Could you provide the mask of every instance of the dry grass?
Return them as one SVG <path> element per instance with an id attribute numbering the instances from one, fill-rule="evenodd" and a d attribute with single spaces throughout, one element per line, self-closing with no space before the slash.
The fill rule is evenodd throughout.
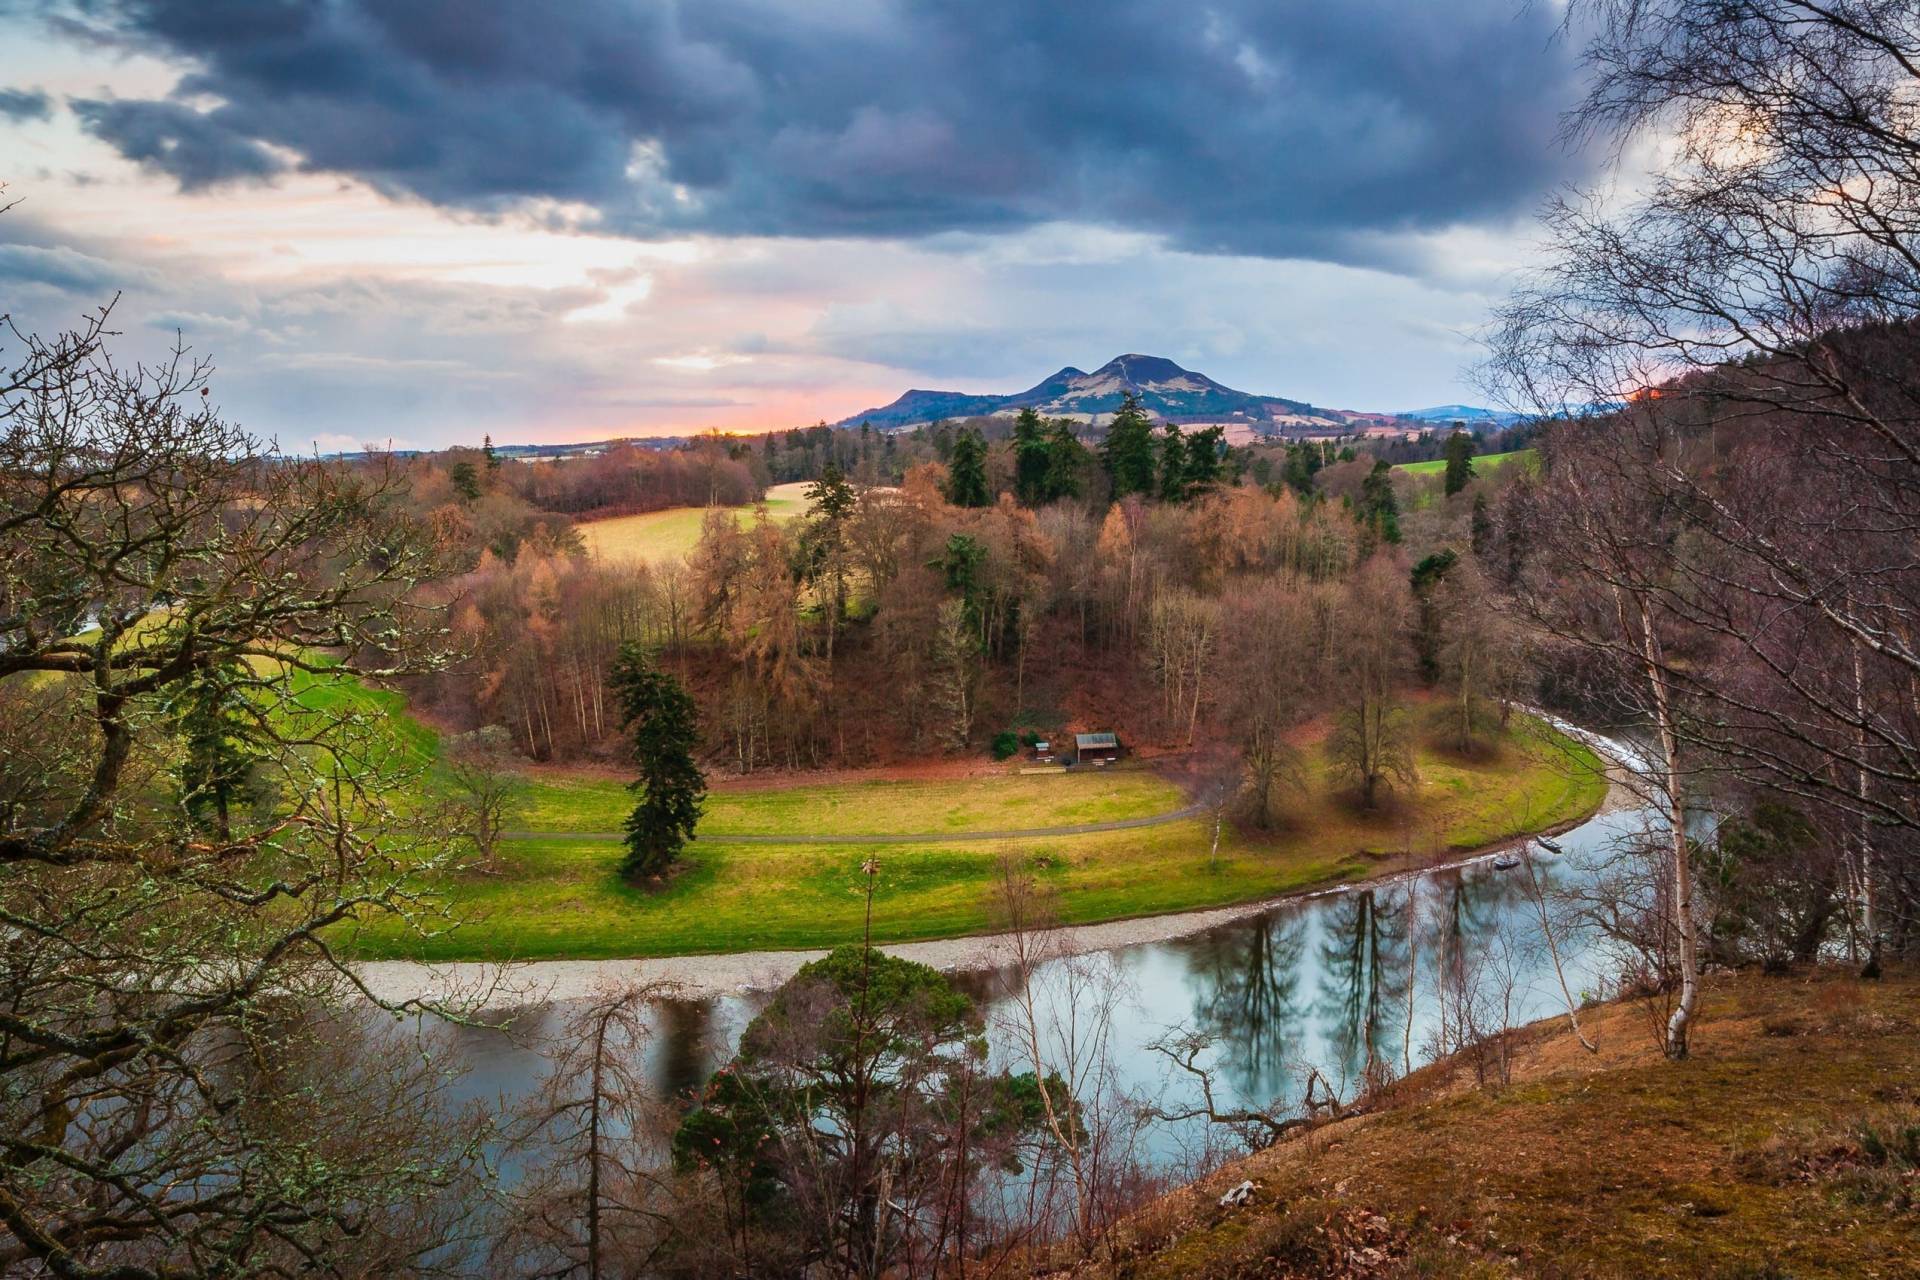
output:
<path id="1" fill-rule="evenodd" d="M 1521 1031 L 1517 1083 L 1500 1092 L 1480 1092 L 1443 1067 L 1415 1074 L 1386 1111 L 1320 1129 L 1308 1138 L 1243 1161 L 1142 1214 L 1115 1254 L 1074 1273 L 1116 1277 L 1233 1277 L 1258 1275 L 1481 1276 L 1891 1277 L 1920 1275 L 1920 1211 L 1915 1208 L 1915 1163 L 1920 1160 L 1920 976 L 1901 972 L 1875 984 L 1829 972 L 1785 978 L 1722 976 L 1709 984 L 1692 1059 L 1675 1064 L 1660 1057 L 1643 1010 L 1618 1004 L 1588 1013 L 1602 1053 L 1584 1054 L 1558 1021 Z M 1217 1208 L 1218 1194 L 1244 1177 L 1259 1184 L 1255 1203 L 1238 1211 Z"/>

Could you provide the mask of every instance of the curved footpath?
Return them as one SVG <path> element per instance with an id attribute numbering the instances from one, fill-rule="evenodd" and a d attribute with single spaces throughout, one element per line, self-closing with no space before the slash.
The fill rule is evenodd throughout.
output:
<path id="1" fill-rule="evenodd" d="M 827 951 L 818 950 L 762 951 L 636 959 L 550 960 L 507 964 L 468 962 L 370 961 L 352 967 L 374 997 L 389 1002 L 424 1001 L 495 1010 L 584 998 L 601 986 L 619 983 L 671 984 L 676 995 L 693 998 L 772 989 Z M 1360 886 L 1390 885 L 1412 877 L 1489 861 L 1533 841 L 1530 836 L 1506 841 L 1460 859 L 1226 907 L 1067 926 L 1051 931 L 1047 943 L 1051 955 L 1072 955 L 1181 938 L 1262 913 L 1284 903 L 1340 894 Z M 1010 936 L 1000 933 L 884 945 L 881 950 L 946 971 L 980 971 L 1003 967 L 1010 955 Z M 1609 791 L 1598 810 L 1580 822 L 1641 803 L 1632 779 L 1648 769 L 1639 751 L 1540 711 L 1528 709 L 1560 731 L 1585 743 L 1608 760 Z M 1084 827 L 1051 829 L 1052 833 L 1120 829 L 1172 821 L 1206 809 L 1198 804 L 1178 813 Z M 900 843 L 919 837 L 821 837 L 832 842 Z M 781 842 L 798 843 L 793 837 L 778 837 Z M 977 838 L 1011 838 L 982 833 Z"/>
<path id="2" fill-rule="evenodd" d="M 711 834 L 698 837 L 703 844 L 838 845 L 946 844 L 1014 840 L 1100 833 L 1159 826 L 1197 817 L 1209 810 L 1209 804 L 1197 803 L 1172 811 L 1148 816 L 1042 828 L 958 831 L 943 833 L 815 835 L 799 834 Z M 623 832 L 510 831 L 501 833 L 502 839 L 600 841 L 619 841 L 627 838 Z"/>

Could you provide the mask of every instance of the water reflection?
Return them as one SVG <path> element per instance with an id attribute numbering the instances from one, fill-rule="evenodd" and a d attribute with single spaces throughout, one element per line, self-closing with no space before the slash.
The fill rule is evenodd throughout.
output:
<path id="1" fill-rule="evenodd" d="M 1214 1041 L 1216 1062 L 1229 1085 L 1242 1097 L 1269 1097 L 1281 1093 L 1289 1046 L 1298 1045 L 1307 1011 L 1301 996 L 1301 978 L 1309 971 L 1303 962 L 1309 931 L 1308 912 L 1290 908 L 1235 923 L 1169 946 L 1183 956 L 1188 966 L 1187 987 L 1192 1008 L 1191 1026 Z"/>
<path id="2" fill-rule="evenodd" d="M 1119 1084 L 1174 1109 L 1196 1097 L 1198 1088 L 1149 1047 L 1175 1028 L 1201 1032 L 1213 1041 L 1204 1063 L 1215 1073 L 1222 1106 L 1295 1104 L 1308 1066 L 1351 1096 L 1371 1068 L 1393 1075 L 1420 1064 L 1439 1027 L 1442 991 L 1493 949 L 1509 958 L 1512 1017 L 1515 1024 L 1564 1011 L 1525 869 L 1501 871 L 1484 862 L 1282 906 L 1185 939 L 1115 949 L 1108 958 L 1124 990 L 1109 1036 Z M 661 1001 L 650 1011 L 643 1044 L 635 1045 L 656 1098 L 685 1099 L 728 1059 L 764 994 Z M 483 1101 L 511 1103 L 539 1085 L 545 1069 L 537 1041 L 564 1021 L 564 1010 L 551 1006 L 520 1011 L 510 1031 L 460 1027 L 451 1039 L 469 1065 L 462 1092 Z M 1645 826 L 1641 814 L 1616 812 L 1561 837 L 1562 855 L 1535 850 L 1534 873 L 1543 893 L 1591 882 L 1622 842 Z M 1597 989 L 1599 977 L 1614 967 L 1599 939 L 1556 924 L 1555 937 L 1572 992 Z M 959 984 L 987 1008 L 991 1027 L 1005 1000 L 1003 974 L 963 975 Z M 1173 1153 L 1184 1139 L 1171 1134 L 1163 1149 Z M 1010 1044 L 995 1044 L 996 1055 L 1013 1056 Z"/>

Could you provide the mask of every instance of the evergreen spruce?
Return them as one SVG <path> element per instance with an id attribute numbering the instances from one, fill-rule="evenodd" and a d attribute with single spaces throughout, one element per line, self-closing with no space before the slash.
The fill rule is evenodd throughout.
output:
<path id="1" fill-rule="evenodd" d="M 1446 440 L 1444 450 L 1445 465 L 1444 480 L 1444 493 L 1450 496 L 1463 491 L 1476 475 L 1471 461 L 1475 448 L 1473 439 L 1467 432 L 1456 430 Z"/>
<path id="2" fill-rule="evenodd" d="M 946 497 L 954 506 L 978 508 L 988 506 L 991 500 L 986 473 L 987 446 L 983 437 L 976 429 L 968 428 L 959 434 L 952 446 Z"/>
<path id="3" fill-rule="evenodd" d="M 696 706 L 679 681 L 653 664 L 639 644 L 622 644 L 608 683 L 619 710 L 622 726 L 631 736 L 633 757 L 640 775 L 628 786 L 641 797 L 625 823 L 627 854 L 622 870 L 631 878 L 654 876 L 669 870 L 693 835 L 706 793 L 706 780 L 694 757 L 698 742 Z"/>
<path id="4" fill-rule="evenodd" d="M 1172 503 L 1183 502 L 1187 494 L 1188 452 L 1185 440 L 1177 424 L 1167 423 L 1160 444 L 1159 475 L 1159 496 L 1162 501 Z"/>
<path id="5" fill-rule="evenodd" d="M 1362 521 L 1381 542 L 1398 543 L 1401 537 L 1398 521 L 1397 499 L 1392 486 L 1390 465 L 1385 460 L 1378 460 L 1362 483 L 1359 511 Z"/>
<path id="6" fill-rule="evenodd" d="M 1186 483 L 1188 492 L 1217 485 L 1225 478 L 1225 427 L 1215 425 L 1201 429 L 1188 438 L 1186 448 Z"/>
<path id="7" fill-rule="evenodd" d="M 1476 558 L 1484 558 L 1491 544 L 1494 531 L 1494 525 L 1485 493 L 1475 495 L 1470 520 L 1471 549 Z"/>
<path id="8" fill-rule="evenodd" d="M 1083 471 L 1090 462 L 1091 455 L 1075 434 L 1071 419 L 1053 419 L 1047 436 L 1048 462 L 1044 488 L 1046 502 L 1080 496 Z"/>
<path id="9" fill-rule="evenodd" d="M 454 463 L 449 470 L 449 477 L 456 495 L 464 502 L 471 503 L 480 498 L 481 490 L 477 472 L 472 463 L 463 459 Z"/>
<path id="10" fill-rule="evenodd" d="M 1021 409 L 1015 420 L 1013 435 L 1015 464 L 1015 496 L 1021 504 L 1030 507 L 1042 505 L 1052 496 L 1049 492 L 1049 479 L 1052 468 L 1052 448 L 1042 419 L 1031 406 Z"/>
<path id="11" fill-rule="evenodd" d="M 169 707 L 183 750 L 177 773 L 183 807 L 195 823 L 208 828 L 223 842 L 231 838 L 231 810 L 249 796 L 254 763 L 263 753 L 266 736 L 244 691 L 245 667 L 235 662 L 196 671 L 174 687 Z"/>
<path id="12" fill-rule="evenodd" d="M 1102 450 L 1102 460 L 1111 480 L 1112 496 L 1117 499 L 1132 494 L 1152 494 L 1157 482 L 1156 454 L 1151 423 L 1136 395 L 1128 392 L 1109 426 Z"/>

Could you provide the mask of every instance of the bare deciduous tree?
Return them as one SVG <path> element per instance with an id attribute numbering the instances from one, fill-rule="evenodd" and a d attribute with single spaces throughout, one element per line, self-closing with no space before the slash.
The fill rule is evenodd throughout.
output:
<path id="1" fill-rule="evenodd" d="M 512 1150 L 527 1162 L 518 1169 L 501 1232 L 495 1238 L 491 1259 L 500 1270 L 551 1279 L 646 1275 L 673 1239 L 673 1211 L 667 1180 L 666 1139 L 671 1121 L 662 1101 L 649 1096 L 641 1071 L 648 1005 L 673 996 L 672 989 L 658 984 L 611 984 L 600 987 L 567 1015 L 551 1045 L 549 1075 L 523 1108 L 512 1136 Z"/>
<path id="2" fill-rule="evenodd" d="M 156 367 L 121 368 L 103 348 L 104 313 L 83 330 L 44 340 L 9 331 L 19 345 L 0 381 L 0 698 L 15 706 L 58 695 L 74 730 L 4 764 L 43 775 L 9 782 L 0 836 L 0 925 L 10 940 L 0 956 L 0 1268 L 77 1276 L 184 1276 L 302 1270 L 399 1273 L 436 1266 L 470 1154 L 457 1127 L 434 1133 L 435 1077 L 402 1055 L 383 1063 L 353 1051 L 358 981 L 333 951 L 348 924 L 393 915 L 431 928 L 411 875 L 450 865 L 452 849 L 388 802 L 407 782 L 408 758 L 357 701 L 324 697 L 327 682 L 433 664 L 443 633 L 415 589 L 442 571 L 437 546 L 398 500 L 400 482 L 388 465 L 281 459 L 218 416 L 205 393 L 205 369 L 180 352 Z M 212 834 L 148 804 L 142 783 L 168 749 L 167 697 L 184 682 L 215 669 L 227 674 L 257 728 L 255 768 L 270 774 L 275 803 Z"/>
<path id="3" fill-rule="evenodd" d="M 1331 647 L 1331 668 L 1336 684 L 1333 694 L 1337 707 L 1334 730 L 1327 743 L 1327 754 L 1335 769 L 1358 787 L 1364 808 L 1374 809 L 1381 784 L 1390 780 L 1409 786 L 1416 780 L 1411 734 L 1404 708 L 1399 703 L 1400 688 L 1411 665 L 1407 637 L 1411 600 L 1405 572 L 1395 558 L 1378 553 L 1351 576 L 1340 595 Z"/>
<path id="4" fill-rule="evenodd" d="M 519 813 L 525 789 L 525 781 L 516 765 L 508 732 L 499 726 L 486 726 L 457 738 L 446 745 L 446 772 L 455 790 L 454 805 L 461 828 L 473 844 L 483 870 L 495 871 L 498 840 Z"/>
<path id="5" fill-rule="evenodd" d="M 1041 1115 L 1052 1142 L 1035 1153 L 1040 1162 L 1030 1181 L 1028 1218 L 1045 1231 L 1062 1224 L 1083 1247 L 1096 1241 L 1119 1216 L 1139 1202 L 1143 1186 L 1141 1145 L 1149 1113 L 1123 1088 L 1114 1063 L 1112 1034 L 1128 986 L 1108 955 L 1071 955 L 1061 948 L 1053 902 L 1012 857 L 1000 863 L 997 905 L 1003 930 L 1005 1001 L 1000 1012 L 1001 1030 L 1037 1083 Z M 1056 1203 L 1059 1189 L 1066 1190 L 1065 1205 Z"/>
<path id="6" fill-rule="evenodd" d="M 1674 144 L 1659 172 L 1628 202 L 1569 197 L 1548 210 L 1549 265 L 1507 305 L 1493 331 L 1488 382 L 1529 408 L 1579 414 L 1617 404 L 1602 434 L 1571 426 L 1551 504 L 1598 463 L 1593 485 L 1612 521 L 1650 514 L 1670 544 L 1659 556 L 1589 556 L 1624 604 L 1622 633 L 1637 632 L 1651 697 L 1685 709 L 1661 731 L 1748 782 L 1796 797 L 1846 841 L 1849 922 L 1873 969 L 1881 946 L 1914 938 L 1912 833 L 1920 822 L 1920 721 L 1912 691 L 1920 685 L 1920 589 L 1909 553 L 1920 524 L 1920 401 L 1912 335 L 1920 309 L 1920 35 L 1911 6 L 1867 0 L 1599 0 L 1574 7 L 1596 78 L 1570 129 L 1619 141 L 1656 132 Z M 1690 650 L 1677 658 L 1664 649 L 1685 633 Z"/>

